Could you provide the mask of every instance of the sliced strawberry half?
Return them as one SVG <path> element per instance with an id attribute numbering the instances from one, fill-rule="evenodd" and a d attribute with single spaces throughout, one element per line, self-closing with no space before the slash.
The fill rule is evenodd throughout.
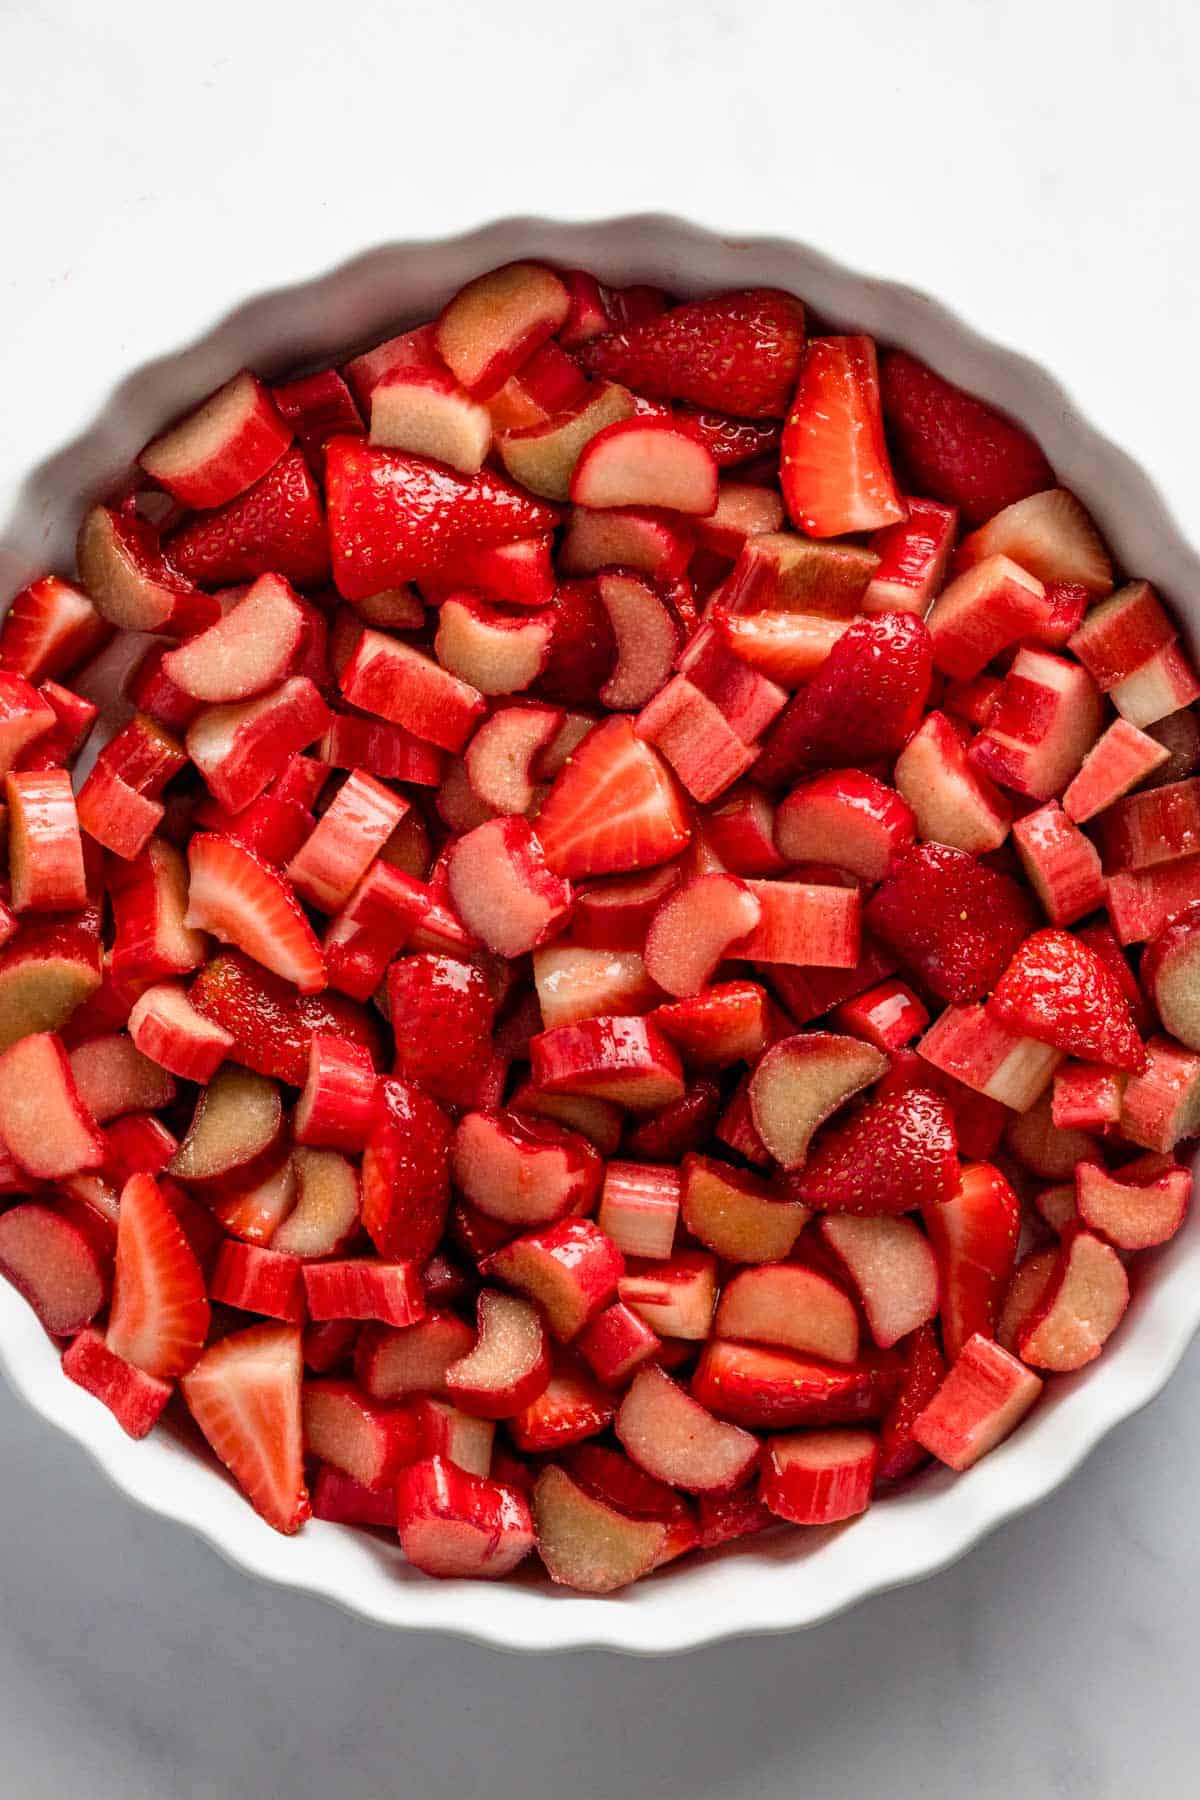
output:
<path id="1" fill-rule="evenodd" d="M 738 418 L 716 410 L 681 407 L 675 411 L 676 424 L 696 435 L 707 448 L 719 468 L 734 467 L 778 452 L 782 434 L 782 420 Z"/>
<path id="2" fill-rule="evenodd" d="M 904 520 L 907 511 L 893 476 L 883 433 L 875 345 L 866 335 L 811 339 L 804 356 L 782 439 L 780 477 L 785 505 L 794 524 L 810 537 L 828 538 L 854 531 L 875 530 Z"/>
<path id="3" fill-rule="evenodd" d="M 1026 890 L 970 853 L 939 844 L 921 844 L 899 852 L 864 914 L 867 927 L 902 959 L 936 995 L 951 1002 L 980 998 L 993 988 L 1011 957 L 1036 922 L 1035 908 Z"/>
<path id="4" fill-rule="evenodd" d="M 452 1131 L 449 1120 L 436 1103 L 417 1088 L 402 1080 L 388 1079 L 378 1085 L 374 1120 L 364 1153 L 362 1169 L 362 1221 L 382 1258 L 423 1263 L 434 1254 L 443 1231 L 450 1198 L 449 1159 Z"/>
<path id="5" fill-rule="evenodd" d="M 558 523 L 558 511 L 486 468 L 473 476 L 463 476 L 444 465 L 398 451 L 387 450 L 352 437 L 338 437 L 327 445 L 327 502 L 335 584 L 346 599 L 361 599 L 437 571 L 464 551 L 499 545 L 547 532 Z"/>
<path id="6" fill-rule="evenodd" d="M 557 874 L 573 878 L 647 868 L 671 859 L 688 844 L 690 833 L 684 805 L 670 773 L 655 751 L 638 737 L 629 718 L 614 716 L 593 729 L 580 743 L 555 780 L 536 821 L 547 865 Z"/>
<path id="7" fill-rule="evenodd" d="M 1145 1070 L 1146 1052 L 1136 1030 L 1130 1008 L 1118 978 L 1094 950 L 1066 931 L 1046 928 L 1028 937 L 1016 952 L 996 987 L 990 1010 L 1002 1023 L 1082 1060 L 1136 1072 Z"/>
<path id="8" fill-rule="evenodd" d="M 197 1363 L 209 1330 L 210 1312 L 202 1270 L 173 1210 L 151 1176 L 139 1173 L 126 1182 L 121 1195 L 118 1219 L 114 1293 L 107 1336 L 108 1348 L 147 1374 L 166 1380 L 184 1374 Z"/>
<path id="9" fill-rule="evenodd" d="M 943 1202 L 954 1192 L 959 1177 L 953 1114 L 945 1099 L 932 1091 L 910 1088 L 870 1102 L 854 1116 L 827 1129 L 816 1139 L 805 1167 L 791 1179 L 795 1197 L 817 1209 L 866 1215 L 899 1214 Z"/>
<path id="10" fill-rule="evenodd" d="M 314 1033 L 323 1032 L 342 1037 L 367 1049 L 377 1066 L 381 1058 L 382 1028 L 373 1014 L 335 991 L 304 995 L 236 950 L 219 953 L 197 974 L 189 993 L 190 1002 L 204 1017 L 222 1026 L 234 1039 L 229 1058 L 250 1069 L 298 1087 L 306 1081 L 310 1047 Z"/>
<path id="11" fill-rule="evenodd" d="M 600 335 L 577 349 L 576 358 L 587 372 L 615 380 L 647 396 L 685 401 L 702 408 L 713 408 L 746 419 L 783 416 L 794 388 L 804 344 L 804 308 L 799 300 L 777 289 L 753 289 L 690 302 L 620 331 Z"/>
<path id="12" fill-rule="evenodd" d="M 911 614 L 891 612 L 857 619 L 834 644 L 813 679 L 794 696 L 771 729 L 754 771 L 755 779 L 773 788 L 814 767 L 861 766 L 878 758 L 896 756 L 920 722 L 932 679 L 932 648 L 925 622 Z"/>
<path id="13" fill-rule="evenodd" d="M 994 1338 L 1001 1303 L 1015 1267 L 1021 1219 L 1020 1203 L 1004 1176 L 991 1164 L 981 1163 L 963 1168 L 957 1190 L 944 1202 L 924 1208 L 923 1217 L 938 1259 L 942 1340 L 947 1358 L 953 1362 L 968 1339 L 977 1332 Z"/>
<path id="14" fill-rule="evenodd" d="M 986 403 L 955 386 L 904 351 L 891 351 L 881 360 L 880 379 L 884 416 L 888 431 L 919 492 L 959 507 L 968 522 L 978 525 L 1016 501 L 1055 485 L 1053 472 L 1037 444 L 1024 429 Z"/>
<path id="15" fill-rule="evenodd" d="M 197 834 L 189 843 L 189 903 L 185 923 L 192 928 L 206 931 L 235 946 L 305 993 L 317 992 L 326 985 L 326 970 L 319 942 L 289 883 L 275 870 L 236 841 L 213 834 Z"/>
<path id="16" fill-rule="evenodd" d="M 883 1422 L 880 1437 L 879 1478 L 887 1480 L 899 1480 L 928 1460 L 928 1453 L 911 1436 L 914 1423 L 941 1385 L 946 1373 L 946 1366 L 934 1327 L 927 1323 L 916 1330 L 907 1342 L 907 1356 L 900 1386 Z"/>
<path id="17" fill-rule="evenodd" d="M 260 1324 L 211 1345 L 181 1384 L 186 1403 L 206 1439 L 262 1517 L 280 1533 L 293 1534 L 311 1514 L 303 1473 L 301 1387 L 303 1370 L 300 1328 L 288 1325 Z"/>
<path id="18" fill-rule="evenodd" d="M 389 1013 L 396 1047 L 395 1074 L 418 1085 L 443 1104 L 464 1107 L 475 1106 L 491 1054 L 491 1037 L 496 1015 L 495 999 L 484 971 L 477 964 L 448 956 L 425 952 L 398 958 L 389 968 L 387 982 Z"/>
<path id="19" fill-rule="evenodd" d="M 329 546 L 319 492 L 302 450 L 293 446 L 253 487 L 224 505 L 188 520 L 172 535 L 165 546 L 170 564 L 192 580 L 211 585 L 243 583 L 272 572 L 301 587 L 317 585 L 329 577 Z"/>

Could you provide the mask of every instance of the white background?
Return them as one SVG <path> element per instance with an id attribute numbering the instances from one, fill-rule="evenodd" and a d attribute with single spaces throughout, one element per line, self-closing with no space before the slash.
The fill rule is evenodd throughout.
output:
<path id="1" fill-rule="evenodd" d="M 308 275 L 376 241 L 457 230 L 493 216 L 675 210 L 738 235 L 780 231 L 944 297 L 982 330 L 1047 362 L 1097 423 L 1154 471 L 1193 541 L 1198 539 L 1195 334 L 1200 287 L 1195 198 L 1199 28 L 1183 1 L 773 0 L 504 5 L 502 0 L 276 5 L 0 0 L 0 178 L 6 249 L 0 272 L 0 369 L 46 368 L 47 385 L 0 383 L 0 452 L 38 455 L 65 435 L 54 409 L 69 392 L 71 427 L 127 368 L 184 340 L 240 296 Z M 1064 1491 L 947 1574 L 802 1637 L 729 1646 L 654 1665 L 588 1655 L 524 1661 L 441 1640 L 388 1635 L 235 1574 L 183 1531 L 143 1515 L 108 1489 L 84 1455 L 0 1394 L 0 1789 L 32 1799 L 257 1795 L 547 1800 L 553 1795 L 826 1800 L 1140 1795 L 1152 1800 L 1195 1791 L 1200 1355 L 1194 1350 L 1163 1399 L 1107 1443 Z"/>

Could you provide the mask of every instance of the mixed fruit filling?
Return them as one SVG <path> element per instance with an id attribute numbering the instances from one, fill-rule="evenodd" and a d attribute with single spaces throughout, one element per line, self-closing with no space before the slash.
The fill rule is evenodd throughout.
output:
<path id="1" fill-rule="evenodd" d="M 1147 582 L 1118 574 L 1095 524 L 1023 428 L 904 353 L 815 323 L 791 294 L 760 288 L 689 301 L 527 261 L 472 280 L 437 317 L 345 361 L 272 385 L 246 370 L 144 448 L 127 483 L 83 518 L 73 581 L 46 574 L 13 598 L 0 631 L 0 733 L 8 870 L 0 917 L 0 1264 L 61 1348 L 64 1371 L 139 1438 L 160 1418 L 214 1452 L 268 1525 L 289 1534 L 316 1517 L 397 1538 L 408 1562 L 434 1576 L 500 1577 L 536 1556 L 554 1581 L 597 1595 L 735 1538 L 849 1520 L 932 1462 L 965 1471 L 1016 1427 L 1054 1379 L 1094 1360 L 1122 1321 L 1143 1253 L 1181 1228 L 1193 1183 L 1184 1147 L 1200 1124 L 1200 682 L 1173 615 Z"/>

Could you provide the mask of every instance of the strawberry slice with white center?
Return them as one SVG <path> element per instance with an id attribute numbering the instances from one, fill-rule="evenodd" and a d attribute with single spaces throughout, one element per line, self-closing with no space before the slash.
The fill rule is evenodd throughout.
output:
<path id="1" fill-rule="evenodd" d="M 868 336 L 820 337 L 809 341 L 783 434 L 780 473 L 784 502 L 796 528 L 815 538 L 836 537 L 852 531 L 874 530 L 902 521 L 907 514 L 891 469 L 883 433 L 875 344 Z"/>
<path id="2" fill-rule="evenodd" d="M 213 834 L 198 834 L 189 843 L 189 903 L 185 923 L 192 928 L 209 931 L 222 941 L 234 945 L 272 972 L 290 982 L 302 993 L 315 993 L 326 986 L 326 970 L 320 944 L 289 883 L 271 867 L 235 841 Z"/>
<path id="3" fill-rule="evenodd" d="M 184 1375 L 197 1363 L 209 1329 L 210 1313 L 202 1270 L 172 1208 L 151 1176 L 137 1173 L 126 1182 L 121 1195 L 118 1222 L 114 1294 L 107 1336 L 108 1348 L 145 1373 L 163 1379 Z"/>
<path id="4" fill-rule="evenodd" d="M 616 716 L 597 726 L 578 746 L 556 779 L 536 822 L 547 865 L 557 874 L 571 878 L 647 868 L 669 860 L 687 846 L 690 836 L 685 807 L 671 776 L 654 749 L 636 736 L 631 720 Z"/>
<path id="5" fill-rule="evenodd" d="M 303 1475 L 301 1389 L 303 1367 L 299 1327 L 261 1323 L 211 1345 L 181 1384 L 185 1400 L 203 1434 L 261 1516 L 280 1533 L 293 1534 L 311 1514 Z"/>

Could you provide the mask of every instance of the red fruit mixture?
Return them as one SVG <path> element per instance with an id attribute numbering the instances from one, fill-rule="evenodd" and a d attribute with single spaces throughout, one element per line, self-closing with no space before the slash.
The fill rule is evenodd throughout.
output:
<path id="1" fill-rule="evenodd" d="M 1143 1251 L 1179 1229 L 1191 1194 L 1187 1143 L 1200 1129 L 1200 686 L 1170 611 L 1145 582 L 1118 577 L 1096 527 L 1022 428 L 911 358 L 859 335 L 807 337 L 803 303 L 769 288 L 692 301 L 522 262 L 472 280 L 437 317 L 333 368 L 272 388 L 245 370 L 141 452 L 142 488 L 83 519 L 75 581 L 44 575 L 12 599 L 0 633 L 0 736 L 9 868 L 0 904 L 0 1266 L 62 1346 L 64 1369 L 137 1437 L 182 1405 L 262 1516 L 283 1533 L 319 1518 L 391 1533 L 430 1575 L 501 1577 L 535 1554 L 554 1580 L 599 1595 L 733 1537 L 847 1520 L 931 1460 L 965 1469 L 1015 1427 L 1050 1378 L 1088 1364 L 1122 1319 Z M 122 628 L 155 633 L 86 782 L 67 776 L 96 723 L 90 663 Z"/>

